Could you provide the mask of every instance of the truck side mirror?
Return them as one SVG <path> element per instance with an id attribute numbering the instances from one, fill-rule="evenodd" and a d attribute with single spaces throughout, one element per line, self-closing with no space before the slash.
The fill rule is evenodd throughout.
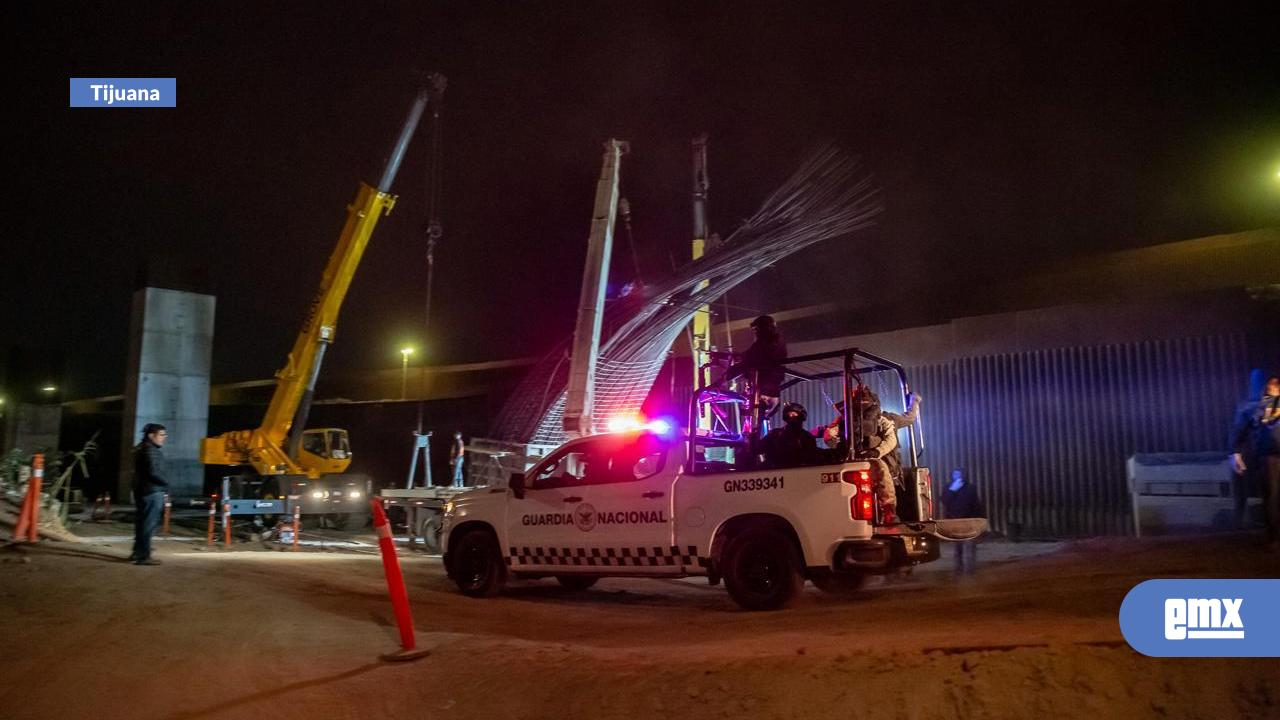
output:
<path id="1" fill-rule="evenodd" d="M 525 495 L 525 477 L 524 473 L 514 472 L 510 477 L 508 485 L 517 499 L 523 499 Z"/>

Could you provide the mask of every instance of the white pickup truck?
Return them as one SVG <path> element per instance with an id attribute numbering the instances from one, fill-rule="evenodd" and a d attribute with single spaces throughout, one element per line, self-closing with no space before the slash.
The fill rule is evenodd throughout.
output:
<path id="1" fill-rule="evenodd" d="M 933 520 L 929 470 L 916 466 L 913 434 L 909 464 L 905 462 L 906 488 L 898 490 L 898 521 L 880 525 L 873 488 L 883 464 L 854 459 L 843 447 L 818 458 L 830 463 L 797 467 L 768 467 L 754 448 L 752 435 L 718 422 L 716 430 L 697 430 L 696 413 L 713 405 L 753 406 L 749 398 L 724 390 L 700 388 L 691 400 L 690 431 L 678 432 L 668 424 L 630 432 L 595 435 L 569 441 L 500 488 L 482 488 L 455 496 L 444 508 L 442 539 L 446 571 L 463 593 L 477 598 L 498 593 L 507 580 L 553 576 L 567 588 L 585 589 L 604 576 L 653 577 L 707 576 L 713 585 L 723 579 L 732 598 L 746 609 L 777 609 L 796 599 L 806 578 L 825 591 L 846 592 L 858 589 L 868 575 L 938 559 L 940 539 L 972 539 L 987 528 L 984 519 Z M 906 390 L 901 367 L 855 350 L 788 360 L 788 374 L 798 382 L 843 377 L 848 408 L 851 380 L 860 373 L 895 372 Z M 805 374 L 799 367 L 833 356 L 844 359 L 843 369 Z"/>

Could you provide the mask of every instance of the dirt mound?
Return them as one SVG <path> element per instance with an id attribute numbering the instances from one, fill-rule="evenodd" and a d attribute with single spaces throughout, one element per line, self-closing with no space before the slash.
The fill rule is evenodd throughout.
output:
<path id="1" fill-rule="evenodd" d="M 57 513 L 45 505 L 41 510 L 38 523 L 39 537 L 73 543 L 78 543 L 83 541 L 65 528 Z M 8 537 L 12 537 L 21 509 L 19 505 L 6 498 L 0 500 L 0 528 Z"/>

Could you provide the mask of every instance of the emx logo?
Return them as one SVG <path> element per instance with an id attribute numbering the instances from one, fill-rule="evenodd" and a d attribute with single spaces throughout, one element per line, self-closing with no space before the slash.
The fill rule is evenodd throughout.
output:
<path id="1" fill-rule="evenodd" d="M 1170 640 L 1203 639 L 1244 639 L 1245 634 L 1240 612 L 1243 598 L 1206 599 L 1202 598 L 1170 598 L 1165 601 L 1165 639 Z"/>
<path id="2" fill-rule="evenodd" d="M 1119 614 L 1120 630 L 1130 646 L 1142 654 L 1155 657 L 1280 657 L 1280 614 L 1274 610 L 1280 607 L 1280 580 L 1197 579 L 1193 580 L 1148 580 L 1134 587 L 1123 600 Z"/>

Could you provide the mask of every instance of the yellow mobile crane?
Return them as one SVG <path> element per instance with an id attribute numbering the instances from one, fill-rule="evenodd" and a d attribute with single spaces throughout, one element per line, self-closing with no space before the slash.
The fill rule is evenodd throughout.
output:
<path id="1" fill-rule="evenodd" d="M 232 431 L 202 440 L 199 460 L 206 465 L 244 467 L 252 472 L 237 479 L 259 485 L 258 499 L 290 496 L 294 481 L 305 481 L 345 472 L 352 460 L 346 429 L 305 429 L 321 364 L 328 345 L 334 341 L 339 311 L 364 251 L 380 217 L 390 212 L 397 198 L 389 190 L 429 98 L 436 103 L 445 87 L 445 77 L 434 74 L 416 97 L 375 188 L 362 182 L 351 205 L 337 244 L 324 271 L 319 288 L 308 309 L 306 318 L 283 368 L 276 373 L 276 388 L 259 428 Z M 283 504 L 233 500 L 232 513 L 250 514 L 283 512 L 287 509 Z M 230 477 L 223 479 L 223 497 L 231 501 Z M 243 486 L 233 493 L 243 494 Z"/>

